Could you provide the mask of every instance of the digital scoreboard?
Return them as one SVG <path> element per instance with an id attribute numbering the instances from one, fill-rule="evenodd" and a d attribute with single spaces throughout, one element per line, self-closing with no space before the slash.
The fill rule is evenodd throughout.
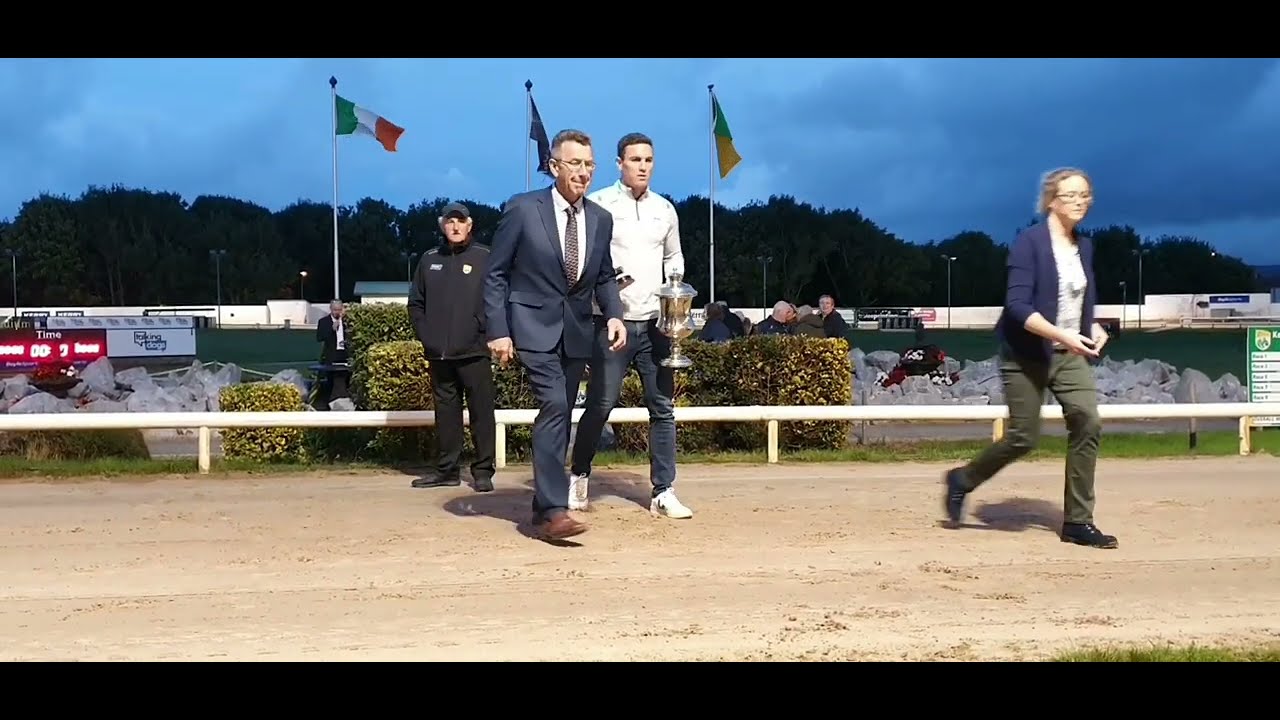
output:
<path id="1" fill-rule="evenodd" d="M 42 363 L 60 360 L 67 361 L 77 368 L 81 368 L 99 358 L 107 355 L 107 336 L 105 330 L 97 329 L 56 330 L 34 329 L 0 329 L 0 372 L 30 372 Z"/>

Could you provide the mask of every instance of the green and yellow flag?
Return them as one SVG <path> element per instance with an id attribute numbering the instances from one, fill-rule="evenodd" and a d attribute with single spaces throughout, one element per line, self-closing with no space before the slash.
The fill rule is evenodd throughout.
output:
<path id="1" fill-rule="evenodd" d="M 731 171 L 743 160 L 734 147 L 732 135 L 717 98 L 713 94 L 712 99 L 714 116 L 713 133 L 716 145 L 720 175 L 721 180 L 726 178 Z"/>

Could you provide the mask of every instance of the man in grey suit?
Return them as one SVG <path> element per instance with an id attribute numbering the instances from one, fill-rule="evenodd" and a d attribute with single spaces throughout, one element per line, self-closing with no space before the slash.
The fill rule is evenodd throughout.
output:
<path id="1" fill-rule="evenodd" d="M 572 412 L 594 341 L 593 299 L 606 317 L 610 348 L 616 352 L 626 344 L 626 332 L 621 319 L 623 311 L 609 248 L 614 228 L 611 214 L 585 197 L 596 167 L 590 137 L 577 130 L 563 130 L 553 140 L 549 168 L 555 179 L 553 187 L 514 195 L 507 201 L 492 240 L 484 293 L 488 346 L 494 358 L 503 365 L 517 357 L 524 366 L 540 407 L 532 432 L 535 493 L 533 502 L 534 522 L 549 539 L 562 539 L 583 533 L 587 526 L 569 515 L 569 477 L 565 466 Z"/>

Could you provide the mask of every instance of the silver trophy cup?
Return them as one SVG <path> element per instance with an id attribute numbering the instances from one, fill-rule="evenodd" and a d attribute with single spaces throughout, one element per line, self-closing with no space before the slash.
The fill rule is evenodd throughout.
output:
<path id="1" fill-rule="evenodd" d="M 658 291 L 659 303 L 658 331 L 671 340 L 671 351 L 669 356 L 658 362 L 661 366 L 675 368 L 686 368 L 692 365 L 692 360 L 680 353 L 680 341 L 693 333 L 694 329 L 691 319 L 692 301 L 697 294 L 696 290 L 682 281 L 682 274 L 674 273 L 669 277 L 669 282 L 661 286 Z"/>

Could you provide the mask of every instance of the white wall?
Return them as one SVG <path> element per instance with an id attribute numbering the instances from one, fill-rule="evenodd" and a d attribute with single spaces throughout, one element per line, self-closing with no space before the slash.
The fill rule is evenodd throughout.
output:
<path id="1" fill-rule="evenodd" d="M 1143 304 L 1100 304 L 1095 311 L 1098 317 L 1121 319 L 1124 327 L 1138 327 L 1140 313 L 1142 326 L 1185 325 L 1192 321 L 1203 321 L 1195 324 L 1210 324 L 1211 320 L 1223 321 L 1256 318 L 1280 318 L 1280 304 L 1272 304 L 1268 293 L 1248 294 L 1203 294 L 1147 295 Z M 953 328 L 992 327 L 1003 309 L 999 307 L 954 307 L 948 312 L 948 308 L 920 306 L 913 309 L 925 319 L 925 327 L 948 328 L 948 313 Z M 1243 302 L 1210 302 L 1211 299 L 1245 300 Z M 1197 305 L 1202 301 L 1209 306 L 1202 308 Z"/>
<path id="2" fill-rule="evenodd" d="M 1147 295 L 1145 304 L 1105 304 L 1097 307 L 1098 317 L 1123 319 L 1124 327 L 1137 327 L 1140 308 L 1143 326 L 1207 325 L 1258 318 L 1280 319 L 1280 303 L 1271 304 L 1269 293 Z M 287 323 L 295 327 L 311 327 L 328 313 L 328 303 L 309 303 L 299 300 L 272 300 L 263 305 L 221 305 L 221 324 L 227 328 L 282 327 Z M 19 307 L 19 312 L 41 312 L 56 316 L 59 312 L 80 311 L 86 316 L 122 316 L 165 313 L 177 315 L 210 317 L 216 324 L 220 311 L 216 304 L 193 304 L 183 306 Z M 950 311 L 945 307 L 918 306 L 913 309 L 923 318 L 926 328 L 947 328 L 949 314 L 952 328 L 992 328 L 999 316 L 1001 307 L 953 307 Z M 771 308 L 735 308 L 755 323 L 767 316 Z M 369 296 L 363 302 L 405 304 L 404 296 Z M 693 314 L 696 326 L 701 324 L 702 309 L 696 307 Z M 852 310 L 842 308 L 847 319 L 852 323 Z M 0 316 L 8 316 L 13 312 L 0 307 Z M 1198 307 L 1199 302 L 1207 303 L 1208 307 Z"/>

